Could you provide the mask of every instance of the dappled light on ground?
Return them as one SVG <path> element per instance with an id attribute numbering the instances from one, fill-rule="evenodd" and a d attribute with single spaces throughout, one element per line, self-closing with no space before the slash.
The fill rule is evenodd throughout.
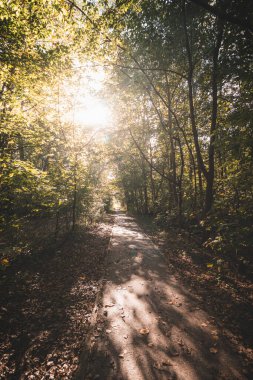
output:
<path id="1" fill-rule="evenodd" d="M 192 296 L 168 271 L 166 262 L 159 250 L 139 228 L 132 218 L 122 215 L 118 215 L 113 230 L 103 291 L 99 305 L 97 320 L 91 335 L 87 349 L 91 351 L 87 363 L 83 363 L 78 378 L 113 380 L 180 379 L 244 379 L 239 362 L 222 336 L 211 315 L 208 315 L 199 308 L 197 298 Z"/>
<path id="2" fill-rule="evenodd" d="M 68 380 L 72 379 L 78 365 L 80 350 L 82 346 L 83 338 L 87 333 L 89 325 L 88 321 L 94 304 L 98 287 L 98 281 L 101 276 L 104 255 L 108 242 L 111 229 L 110 225 L 102 224 L 98 227 L 89 230 L 79 227 L 74 234 L 62 241 L 56 246 L 41 252 L 36 252 L 30 256 L 22 257 L 2 274 L 0 280 L 0 296 L 1 300 L 0 313 L 0 380 L 6 380 L 63 379 Z"/>

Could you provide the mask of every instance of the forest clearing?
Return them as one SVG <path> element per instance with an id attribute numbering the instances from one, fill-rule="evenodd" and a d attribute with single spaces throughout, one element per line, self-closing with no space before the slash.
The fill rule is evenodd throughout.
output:
<path id="1" fill-rule="evenodd" d="M 253 135 L 253 6 L 252 0 L 91 0 L 0 0 L 0 330 L 0 380 L 58 379 L 89 380 L 151 380 L 156 379 L 215 380 L 252 379 L 253 373 Z"/>

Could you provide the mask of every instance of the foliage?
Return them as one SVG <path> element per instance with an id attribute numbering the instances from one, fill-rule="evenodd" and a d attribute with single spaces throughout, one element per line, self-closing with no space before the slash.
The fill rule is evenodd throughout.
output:
<path id="1" fill-rule="evenodd" d="M 63 94 L 64 83 L 73 76 L 74 63 L 80 55 L 89 54 L 91 48 L 95 49 L 98 38 L 92 29 L 71 6 L 68 2 L 62 0 L 24 1 L 0 1 L 0 47 L 1 51 L 0 98 L 0 121 L 1 125 L 0 136 L 0 206 L 1 210 L 0 225 L 4 241 L 10 239 L 13 244 L 19 244 L 29 220 L 31 232 L 40 218 L 55 220 L 51 233 L 56 236 L 66 223 L 70 227 L 74 228 L 77 219 L 82 215 L 85 220 L 89 220 L 91 214 L 101 213 L 103 194 L 98 194 L 101 160 L 98 148 L 97 167 L 94 166 L 94 153 L 88 150 L 90 135 L 84 131 L 80 131 L 77 126 L 62 117 L 63 111 L 61 102 L 68 103 L 70 95 Z M 89 11 L 95 17 L 96 9 L 90 6 Z"/>
<path id="2" fill-rule="evenodd" d="M 252 15 L 252 6 L 245 0 L 227 2 L 222 0 L 217 0 L 211 10 L 191 0 L 169 2 L 144 0 L 140 4 L 134 1 L 110 2 L 102 0 L 98 2 L 61 0 L 25 1 L 0 1 L 0 43 L 1 47 L 0 104 L 1 229 L 18 225 L 23 218 L 52 217 L 56 219 L 56 233 L 63 214 L 73 226 L 82 214 L 86 221 L 98 220 L 105 208 L 109 211 L 117 193 L 130 212 L 153 215 L 158 223 L 164 226 L 177 225 L 202 234 L 208 245 L 215 250 L 241 252 L 248 256 L 250 249 L 253 202 L 252 151 L 252 27 L 243 10 Z M 105 96 L 115 107 L 117 128 L 107 133 L 106 140 L 91 143 L 88 134 L 61 116 L 66 112 L 61 103 L 61 98 L 72 107 L 76 94 L 66 90 L 76 68 L 75 61 L 104 66 L 110 76 Z M 115 179 L 108 186 L 108 167 L 113 168 Z"/>
<path id="3" fill-rule="evenodd" d="M 241 1 L 239 9 L 236 2 L 217 1 L 216 5 L 225 15 L 232 14 L 238 15 L 236 22 L 231 22 L 190 1 L 177 2 L 147 1 L 142 2 L 138 10 L 130 6 L 127 12 L 125 24 L 121 24 L 120 34 L 123 46 L 128 48 L 119 50 L 114 71 L 114 97 L 117 104 L 119 131 L 112 144 L 118 169 L 118 178 L 124 190 L 129 211 L 143 214 L 148 213 L 156 216 L 156 221 L 166 227 L 177 224 L 203 235 L 209 247 L 224 253 L 250 255 L 252 244 L 252 156 L 252 42 L 252 32 L 241 7 L 247 7 L 248 13 L 252 15 L 253 9 L 247 1 Z M 245 22 L 244 27 L 239 23 Z"/>

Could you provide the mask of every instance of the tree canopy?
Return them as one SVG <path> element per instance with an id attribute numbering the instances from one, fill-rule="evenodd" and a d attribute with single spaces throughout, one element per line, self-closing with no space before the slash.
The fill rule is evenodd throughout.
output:
<path id="1" fill-rule="evenodd" d="M 163 227 L 175 226 L 203 232 L 206 237 L 206 244 L 218 250 L 239 251 L 246 255 L 252 242 L 253 201 L 252 154 L 253 144 L 252 107 L 253 95 L 252 90 L 253 66 L 252 27 L 253 7 L 250 1 L 183 1 L 145 0 L 138 3 L 134 1 L 4 0 L 0 2 L 0 48 L 1 52 L 0 97 L 0 154 L 1 230 L 17 232 L 27 220 L 48 217 L 56 219 L 56 233 L 60 222 L 66 218 L 73 227 L 81 214 L 90 221 L 108 209 L 114 194 L 118 194 L 130 212 L 152 215 Z M 78 120 L 76 104 L 79 98 L 92 95 L 107 101 L 114 117 L 103 129 L 90 128 L 91 119 Z M 102 70 L 103 86 L 89 85 L 97 80 L 93 73 Z M 108 116 L 91 100 L 88 107 L 100 113 L 100 121 Z M 87 89 L 89 95 L 80 95 L 80 87 Z M 82 82 L 82 76 L 86 76 L 86 81 Z M 72 112 L 72 118 L 65 116 Z"/>

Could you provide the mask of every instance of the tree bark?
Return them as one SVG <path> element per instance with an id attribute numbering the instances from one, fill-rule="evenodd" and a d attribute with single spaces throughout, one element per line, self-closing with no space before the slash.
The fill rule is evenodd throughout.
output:
<path id="1" fill-rule="evenodd" d="M 197 158 L 198 166 L 206 179 L 208 175 L 207 170 L 205 166 L 200 148 L 197 128 L 195 114 L 194 100 L 193 93 L 193 74 L 194 70 L 192 56 L 189 39 L 187 27 L 186 14 L 186 9 L 185 0 L 183 0 L 183 24 L 185 35 L 186 50 L 187 54 L 188 64 L 188 74 L 187 78 L 188 88 L 188 97 L 190 113 L 190 117 L 195 149 Z"/>
<path id="2" fill-rule="evenodd" d="M 208 174 L 206 178 L 207 182 L 205 204 L 205 213 L 207 213 L 211 210 L 213 203 L 213 190 L 215 171 L 215 136 L 217 125 L 218 103 L 218 90 L 217 86 L 218 66 L 218 61 L 219 53 L 222 41 L 223 33 L 223 22 L 218 19 L 217 27 L 218 27 L 216 43 L 213 52 L 213 57 L 212 80 L 212 114 L 211 118 L 210 139 L 208 161 L 209 165 Z"/>

